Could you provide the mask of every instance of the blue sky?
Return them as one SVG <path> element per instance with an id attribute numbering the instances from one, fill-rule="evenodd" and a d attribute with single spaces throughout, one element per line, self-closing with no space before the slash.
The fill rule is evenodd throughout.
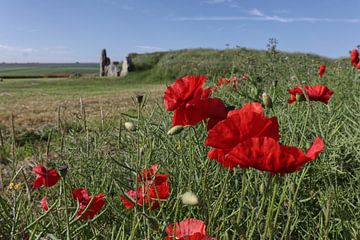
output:
<path id="1" fill-rule="evenodd" d="M 239 46 L 251 48 L 264 49 L 269 38 L 278 38 L 280 50 L 310 52 L 331 57 L 347 56 L 349 50 L 360 44 L 360 0 L 225 0 L 59 0 L 0 0 L 0 62 L 97 62 L 102 48 L 106 48 L 112 60 L 120 60 L 130 52 L 146 52 L 175 49 L 205 47 L 223 49 L 227 43 L 232 47 Z"/>

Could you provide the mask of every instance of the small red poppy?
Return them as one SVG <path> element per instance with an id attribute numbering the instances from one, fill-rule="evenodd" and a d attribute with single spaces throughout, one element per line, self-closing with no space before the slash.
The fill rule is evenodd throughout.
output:
<path id="1" fill-rule="evenodd" d="M 300 169 L 306 163 L 315 159 L 323 150 L 325 146 L 323 141 L 319 136 L 305 154 L 302 150 L 295 147 L 283 145 L 273 138 L 265 137 L 254 137 L 238 144 L 227 156 L 230 161 L 235 163 L 242 168 L 247 168 L 251 167 L 263 171 L 267 171 L 273 174 L 278 174 L 282 175 L 294 172 Z"/>
<path id="2" fill-rule="evenodd" d="M 137 204 L 149 206 L 153 210 L 160 206 L 159 200 L 165 200 L 169 197 L 170 193 L 170 188 L 168 182 L 168 174 L 156 174 L 158 166 L 157 163 L 151 167 L 142 171 L 138 177 L 139 184 L 142 185 L 135 190 L 128 190 L 127 195 L 131 197 Z M 125 195 L 121 195 L 122 200 L 124 205 L 127 209 L 136 205 L 131 201 Z"/>
<path id="3" fill-rule="evenodd" d="M 166 227 L 165 231 L 169 236 L 164 237 L 164 240 L 171 240 L 175 239 L 180 240 L 215 240 L 217 239 L 207 236 L 206 230 L 206 226 L 203 221 L 196 219 L 193 218 L 189 218 L 175 224 L 172 224 Z"/>
<path id="4" fill-rule="evenodd" d="M 304 86 L 304 88 L 307 94 L 310 101 L 319 101 L 324 103 L 327 104 L 334 91 L 328 89 L 326 86 L 322 85 L 319 85 L 315 86 Z M 287 90 L 290 94 L 290 98 L 288 101 L 289 105 L 295 102 L 297 97 L 296 95 L 299 95 L 303 97 L 301 97 L 301 101 L 305 101 L 306 99 L 303 93 L 302 87 L 298 85 L 292 89 Z"/>
<path id="5" fill-rule="evenodd" d="M 94 196 L 89 196 L 86 188 L 78 188 L 71 191 L 74 198 L 78 201 L 80 206 L 80 210 L 76 213 L 76 216 L 81 216 L 82 214 L 81 220 L 92 219 L 102 208 L 106 203 L 104 199 L 107 197 L 102 193 L 100 193 Z M 82 215 L 84 210 L 86 209 L 91 200 L 93 201 L 85 213 Z"/>
<path id="6" fill-rule="evenodd" d="M 279 140 L 279 126 L 276 117 L 268 118 L 263 114 L 261 103 L 246 103 L 241 109 L 235 110 L 229 112 L 226 119 L 219 122 L 211 129 L 208 131 L 208 135 L 206 139 L 206 145 L 214 148 L 208 152 L 208 158 L 218 161 L 223 167 L 231 169 L 237 166 L 238 164 L 229 160 L 227 157 L 228 153 L 240 143 L 254 137 L 269 137 Z"/>
<path id="7" fill-rule="evenodd" d="M 356 67 L 360 61 L 359 56 L 359 51 L 357 49 L 353 49 L 350 54 L 350 56 L 351 64 Z"/>
<path id="8" fill-rule="evenodd" d="M 225 106 L 222 100 L 218 98 L 210 98 L 211 92 L 210 88 L 203 89 L 202 86 L 206 80 L 206 76 L 187 76 L 178 79 L 164 91 L 164 102 L 165 106 L 168 111 L 174 111 L 174 115 L 172 121 L 173 126 L 180 125 L 194 125 L 203 120 L 209 118 L 226 118 L 226 111 Z"/>
<path id="9" fill-rule="evenodd" d="M 45 211 L 48 211 L 47 197 L 46 196 L 44 197 L 40 200 L 40 203 L 42 207 Z"/>
<path id="10" fill-rule="evenodd" d="M 42 186 L 46 187 L 50 187 L 54 185 L 60 180 L 60 176 L 55 169 L 51 169 L 47 170 L 44 166 L 40 165 L 37 166 L 33 168 L 33 170 L 36 174 L 37 175 L 33 185 L 34 188 L 38 188 Z"/>
<path id="11" fill-rule="evenodd" d="M 319 70 L 319 75 L 321 78 L 324 74 L 326 69 L 326 65 L 320 65 Z"/>

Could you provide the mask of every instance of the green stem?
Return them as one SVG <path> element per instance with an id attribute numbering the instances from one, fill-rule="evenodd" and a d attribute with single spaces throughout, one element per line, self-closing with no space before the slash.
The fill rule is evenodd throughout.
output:
<path id="1" fill-rule="evenodd" d="M 272 219 L 273 211 L 273 207 L 277 193 L 278 189 L 278 176 L 275 176 L 274 179 L 275 183 L 274 186 L 273 193 L 270 204 L 267 209 L 266 220 L 266 222 L 264 232 L 263 239 L 266 239 L 267 234 L 271 219 Z M 271 228 L 270 226 L 269 233 L 269 239 L 272 239 L 272 233 Z"/>

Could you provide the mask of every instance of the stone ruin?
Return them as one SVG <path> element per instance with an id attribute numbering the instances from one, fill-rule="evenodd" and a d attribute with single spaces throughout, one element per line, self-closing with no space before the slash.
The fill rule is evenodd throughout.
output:
<path id="1" fill-rule="evenodd" d="M 108 56 L 107 58 L 106 49 L 101 50 L 100 67 L 100 77 L 119 77 L 117 76 L 123 77 L 127 75 L 129 71 L 133 71 L 133 64 L 130 57 L 129 56 L 127 57 L 123 60 L 121 70 L 120 69 L 120 63 L 116 61 L 111 62 L 110 58 Z"/>
<path id="2" fill-rule="evenodd" d="M 127 75 L 129 71 L 132 71 L 133 69 L 133 64 L 131 58 L 128 56 L 127 58 L 126 56 L 122 63 L 122 67 L 120 75 L 120 77 L 123 77 Z"/>

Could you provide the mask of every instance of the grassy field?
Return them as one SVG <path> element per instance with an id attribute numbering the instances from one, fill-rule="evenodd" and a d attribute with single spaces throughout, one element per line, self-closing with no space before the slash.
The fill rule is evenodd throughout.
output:
<path id="1" fill-rule="evenodd" d="M 54 64 L 49 63 L 45 64 L 41 63 L 36 63 L 18 64 L 14 63 L 12 64 L 8 64 L 2 63 L 0 66 L 0 77 L 5 77 L 28 76 L 40 76 L 52 74 L 66 74 L 64 73 L 73 74 L 97 74 L 99 70 L 99 65 L 95 63 L 76 63 L 72 64 L 66 63 L 63 64 L 59 63 L 52 63 Z"/>
<path id="2" fill-rule="evenodd" d="M 167 235 L 164 231 L 167 225 L 189 218 L 194 218 L 204 221 L 208 235 L 221 239 L 360 239 L 360 146 L 360 98 L 358 94 L 360 87 L 355 69 L 344 59 L 327 59 L 307 54 L 288 54 L 275 51 L 254 51 L 243 49 L 234 49 L 222 51 L 201 50 L 160 53 L 140 55 L 133 58 L 138 70 L 123 79 L 104 79 L 90 78 L 70 79 L 6 80 L 0 84 L 0 118 L 2 122 L 0 138 L 0 239 L 18 239 L 24 237 L 35 239 L 162 239 Z M 170 136 L 166 134 L 171 127 L 173 113 L 166 111 L 162 101 L 164 88 L 178 77 L 188 74 L 204 74 L 208 76 L 205 86 L 214 87 L 219 76 L 240 78 L 246 76 L 247 80 L 240 81 L 236 91 L 232 86 L 222 85 L 212 94 L 237 109 L 252 101 L 262 102 L 261 96 L 264 91 L 272 97 L 273 109 L 264 109 L 267 116 L 277 116 L 280 127 L 281 143 L 306 150 L 318 135 L 324 139 L 326 148 L 316 159 L 294 173 L 272 176 L 267 172 L 237 167 L 232 171 L 225 169 L 217 162 L 207 158 L 209 147 L 204 144 L 208 133 L 204 122 L 186 128 L 178 135 Z M 160 202 L 160 207 L 152 210 L 143 204 L 126 210 L 120 195 L 140 186 L 137 174 L 155 163 L 159 165 L 158 173 L 169 174 L 170 195 Z M 11 111 L 25 111 L 31 99 L 40 98 L 31 111 L 46 106 L 53 112 L 53 125 L 29 131 L 17 127 L 28 117 L 14 114 L 15 127 L 11 126 Z M 323 84 L 335 92 L 328 104 L 317 102 L 298 102 L 288 105 L 289 94 L 286 90 L 300 84 L 313 85 Z M 86 187 L 91 195 L 106 194 L 105 205 L 94 218 L 83 220 L 75 216 L 81 205 L 70 195 L 71 189 Z M 63 176 L 57 184 L 51 187 L 33 188 L 35 174 L 31 169 L 39 164 L 61 171 Z M 72 98 L 74 102 L 73 115 L 57 114 L 58 104 L 55 99 L 63 102 Z M 145 92 L 145 102 L 127 101 L 127 108 L 121 109 L 120 95 L 126 94 L 130 98 L 138 92 Z M 100 99 L 102 103 L 112 98 L 108 105 L 117 110 L 104 110 L 105 117 L 101 117 L 99 106 L 90 111 L 95 102 L 86 102 L 86 99 Z M 185 205 L 180 196 L 189 191 L 195 193 L 199 201 L 194 205 Z M 319 64 L 327 64 L 327 70 L 322 78 L 318 76 Z M 39 202 L 46 195 L 50 210 L 44 211 Z M 125 121 L 133 123 L 136 131 L 130 131 L 129 125 L 124 126 Z M 81 95 L 84 101 L 81 108 L 79 103 Z M 98 117 L 89 118 L 91 112 Z M 64 165 L 68 169 L 65 177 Z"/>
<path id="3" fill-rule="evenodd" d="M 59 106 L 61 107 L 63 115 L 71 116 L 79 110 L 80 106 L 80 96 L 87 109 L 90 118 L 98 117 L 100 112 L 100 108 L 110 117 L 119 114 L 120 111 L 124 111 L 132 102 L 132 96 L 139 92 L 148 93 L 152 101 L 158 98 L 159 94 L 165 89 L 165 85 L 159 82 L 147 83 L 142 82 L 143 73 L 133 73 L 132 75 L 121 79 L 117 78 L 107 78 L 105 79 L 93 77 L 85 78 L 57 78 L 17 79 L 6 79 L 0 83 L 0 124 L 5 125 L 9 125 L 12 113 L 16 121 L 17 126 L 27 128 L 34 128 L 46 125 L 56 124 L 56 118 Z"/>

